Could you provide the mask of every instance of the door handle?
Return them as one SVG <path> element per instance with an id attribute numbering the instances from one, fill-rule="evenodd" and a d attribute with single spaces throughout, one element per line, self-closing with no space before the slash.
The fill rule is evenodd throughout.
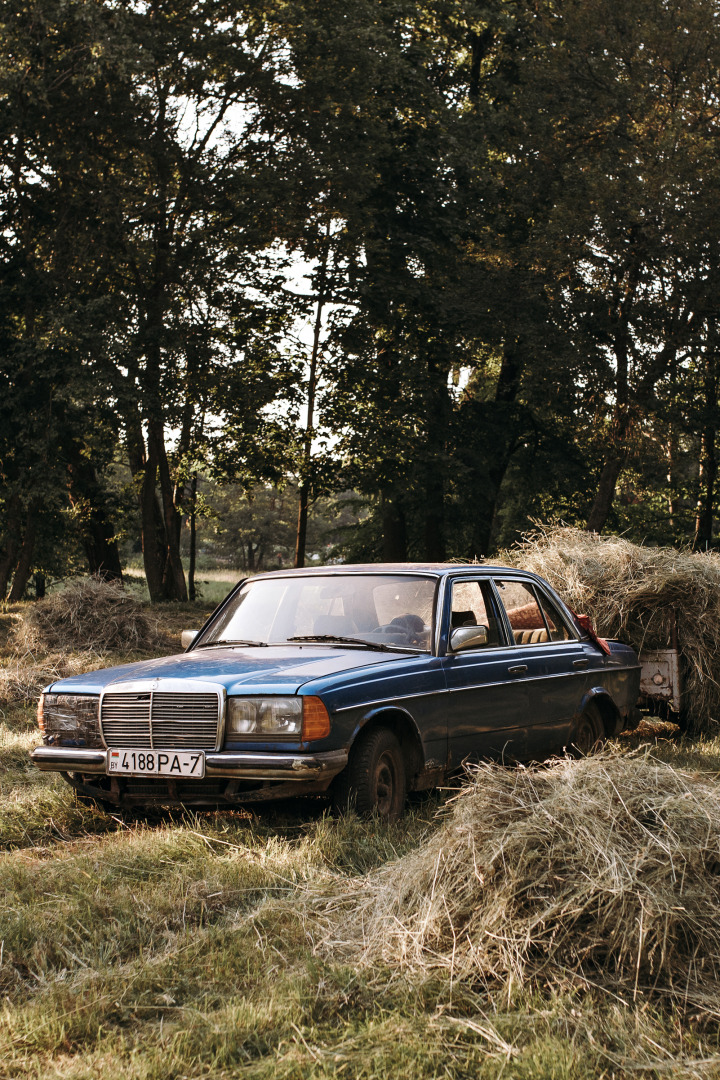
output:
<path id="1" fill-rule="evenodd" d="M 589 658 L 581 658 L 573 661 L 573 667 L 578 668 L 584 668 L 589 666 Z"/>
<path id="2" fill-rule="evenodd" d="M 508 673 L 512 675 L 519 675 L 525 673 L 528 669 L 528 665 L 522 664 L 518 665 L 512 666 L 508 668 Z"/>

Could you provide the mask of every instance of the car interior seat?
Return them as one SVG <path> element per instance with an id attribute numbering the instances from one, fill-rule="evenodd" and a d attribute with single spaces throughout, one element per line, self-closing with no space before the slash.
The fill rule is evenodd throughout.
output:
<path id="1" fill-rule="evenodd" d="M 549 640 L 547 630 L 539 628 L 534 629 L 514 630 L 514 636 L 516 644 L 526 644 L 547 642 Z"/>

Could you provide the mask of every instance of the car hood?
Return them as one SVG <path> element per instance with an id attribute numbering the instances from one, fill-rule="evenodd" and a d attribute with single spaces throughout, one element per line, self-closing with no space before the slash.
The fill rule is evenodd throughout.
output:
<path id="1" fill-rule="evenodd" d="M 274 646 L 259 648 L 238 647 L 196 650 L 187 653 L 99 670 L 55 681 L 51 686 L 52 692 L 83 693 L 100 693 L 118 683 L 139 680 L 187 679 L 215 683 L 225 688 L 228 694 L 294 694 L 307 682 L 339 673 L 385 663 L 394 659 L 406 659 L 415 653 L 388 652 L 340 647 L 309 646 Z"/>

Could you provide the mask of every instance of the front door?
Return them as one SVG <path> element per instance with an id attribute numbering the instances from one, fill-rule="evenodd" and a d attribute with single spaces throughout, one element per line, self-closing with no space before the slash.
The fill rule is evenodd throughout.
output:
<path id="1" fill-rule="evenodd" d="M 527 712 L 512 683 L 515 677 L 507 671 L 513 663 L 514 649 L 509 643 L 504 621 L 499 611 L 496 597 L 489 578 L 479 576 L 452 580 L 447 616 L 449 620 L 448 652 L 444 659 L 448 707 L 448 742 L 451 766 L 457 767 L 464 761 L 488 758 L 511 760 L 525 758 L 527 743 Z M 483 626 L 487 628 L 487 642 L 451 651 L 452 630 L 464 626 Z"/>

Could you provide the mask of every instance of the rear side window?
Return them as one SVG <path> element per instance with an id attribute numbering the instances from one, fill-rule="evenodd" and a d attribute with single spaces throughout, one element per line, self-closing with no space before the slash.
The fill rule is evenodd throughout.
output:
<path id="1" fill-rule="evenodd" d="M 560 615 L 556 607 L 551 603 L 547 597 L 538 590 L 538 599 L 547 624 L 551 641 L 575 640 L 577 636 L 570 632 L 565 622 Z"/>
<path id="2" fill-rule="evenodd" d="M 516 580 L 504 579 L 496 579 L 495 583 L 508 617 L 516 644 L 540 644 L 571 639 L 571 635 L 556 609 L 550 602 L 530 585 Z"/>

